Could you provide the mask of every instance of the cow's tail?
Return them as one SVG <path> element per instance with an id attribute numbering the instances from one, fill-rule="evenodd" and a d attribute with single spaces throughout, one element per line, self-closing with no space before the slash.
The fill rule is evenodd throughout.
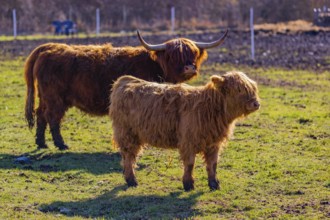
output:
<path id="1" fill-rule="evenodd" d="M 35 82 L 33 71 L 36 59 L 37 59 L 39 52 L 38 50 L 34 50 L 28 58 L 25 64 L 25 70 L 24 74 L 27 88 L 26 98 L 25 107 L 25 117 L 27 121 L 29 129 L 32 129 L 34 125 L 35 121 L 35 97 L 36 93 Z"/>

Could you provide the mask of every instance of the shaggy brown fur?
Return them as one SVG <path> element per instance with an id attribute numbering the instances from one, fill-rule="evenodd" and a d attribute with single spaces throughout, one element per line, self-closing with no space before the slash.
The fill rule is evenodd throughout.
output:
<path id="1" fill-rule="evenodd" d="M 134 173 L 134 166 L 137 155 L 144 145 L 148 144 L 163 148 L 178 148 L 184 167 L 183 184 L 186 191 L 194 188 L 194 181 L 192 175 L 196 153 L 202 153 L 205 159 L 208 175 L 209 186 L 212 190 L 219 188 L 219 182 L 216 178 L 216 169 L 219 151 L 227 141 L 234 127 L 235 120 L 245 116 L 260 108 L 257 85 L 242 72 L 230 72 L 222 76 L 213 75 L 210 82 L 200 87 L 194 87 L 184 84 L 175 85 L 152 83 L 130 76 L 122 76 L 114 83 L 111 98 L 112 102 L 109 114 L 111 118 L 114 132 L 114 141 L 119 148 L 123 159 L 124 176 L 129 186 L 136 186 L 137 182 Z"/>
<path id="2" fill-rule="evenodd" d="M 46 148 L 45 137 L 45 132 L 47 124 L 49 124 L 54 143 L 59 149 L 67 149 L 60 132 L 60 122 L 68 108 L 74 106 L 87 113 L 100 116 L 108 114 L 108 107 L 110 102 L 109 97 L 110 89 L 113 82 L 120 76 L 129 74 L 149 81 L 178 83 L 189 79 L 197 74 L 201 64 L 207 57 L 207 52 L 203 49 L 199 49 L 190 39 L 181 38 L 166 42 L 166 49 L 162 51 L 149 51 L 142 47 L 114 47 L 110 44 L 100 45 L 74 45 L 72 46 L 64 44 L 50 43 L 42 45 L 37 48 L 31 53 L 26 62 L 25 69 L 25 78 L 27 86 L 27 90 L 25 114 L 30 130 L 34 125 L 36 113 L 37 119 L 36 143 L 39 148 Z M 34 109 L 36 92 L 38 93 L 39 99 L 39 105 L 36 111 Z M 193 71 L 184 71 L 185 65 L 193 66 Z"/>

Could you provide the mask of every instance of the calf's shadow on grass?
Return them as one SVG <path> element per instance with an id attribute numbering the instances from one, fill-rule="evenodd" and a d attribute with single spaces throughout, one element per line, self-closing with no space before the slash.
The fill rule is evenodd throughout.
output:
<path id="1" fill-rule="evenodd" d="M 77 216 L 93 218 L 102 217 L 108 219 L 145 219 L 154 218 L 158 219 L 187 218 L 200 214 L 199 211 L 193 208 L 202 192 L 189 193 L 189 196 L 179 197 L 186 192 L 183 191 L 173 192 L 165 196 L 155 195 L 118 195 L 118 192 L 128 189 L 126 186 L 118 186 L 113 189 L 96 198 L 79 201 L 65 202 L 57 201 L 50 204 L 43 204 L 39 206 L 39 210 L 45 213 L 59 214 L 58 213 L 68 216 Z"/>
<path id="2" fill-rule="evenodd" d="M 88 153 L 66 152 L 53 153 L 47 152 L 34 151 L 20 156 L 8 154 L 0 154 L 0 169 L 13 169 L 30 170 L 38 172 L 62 172 L 74 170 L 78 170 L 91 173 L 95 175 L 105 174 L 109 173 L 118 172 L 122 172 L 122 168 L 120 164 L 121 158 L 120 153 L 108 153 L 104 152 Z M 24 160 L 17 160 L 21 158 L 24 158 Z"/>

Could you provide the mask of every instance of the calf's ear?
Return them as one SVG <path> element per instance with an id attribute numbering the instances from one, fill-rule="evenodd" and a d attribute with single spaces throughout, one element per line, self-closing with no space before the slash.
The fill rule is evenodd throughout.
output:
<path id="1" fill-rule="evenodd" d="M 224 81 L 225 81 L 224 77 L 215 75 L 213 75 L 212 77 L 211 75 L 211 80 L 213 83 L 215 85 L 219 87 L 219 86 L 223 85 Z"/>

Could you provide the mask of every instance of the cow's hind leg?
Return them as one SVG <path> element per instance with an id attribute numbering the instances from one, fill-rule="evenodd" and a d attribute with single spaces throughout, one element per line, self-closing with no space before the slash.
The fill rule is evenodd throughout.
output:
<path id="1" fill-rule="evenodd" d="M 37 120 L 36 137 L 36 143 L 38 147 L 38 149 L 48 148 L 47 144 L 45 142 L 45 132 L 47 124 L 47 122 L 44 116 L 44 111 L 41 105 L 41 103 L 38 108 L 36 113 L 37 115 Z"/>
<path id="2" fill-rule="evenodd" d="M 53 138 L 54 144 L 55 146 L 59 148 L 59 150 L 66 150 L 70 148 L 65 144 L 62 136 L 60 130 L 60 122 L 56 122 L 51 124 L 50 125 L 50 130 Z"/>
<path id="3" fill-rule="evenodd" d="M 54 145 L 60 149 L 61 150 L 65 150 L 69 148 L 64 142 L 63 138 L 60 131 L 60 124 L 61 120 L 64 116 L 66 109 L 67 111 L 67 106 L 65 106 L 61 100 L 53 100 L 53 102 L 49 102 L 51 107 L 48 107 L 45 112 L 45 117 L 50 127 L 50 132 L 51 132 L 54 143 Z"/>
<path id="4" fill-rule="evenodd" d="M 184 169 L 184 174 L 182 179 L 183 183 L 183 186 L 185 191 L 189 191 L 194 189 L 193 168 L 194 170 L 195 156 L 197 156 L 193 153 L 189 153 L 191 154 L 186 155 L 188 154 L 182 155 L 181 153 L 181 157 L 183 161 Z"/>
<path id="5" fill-rule="evenodd" d="M 216 177 L 216 171 L 218 159 L 218 148 L 213 148 L 206 151 L 204 153 L 204 157 L 206 165 L 206 167 L 208 175 L 208 183 L 210 190 L 217 190 L 221 187 L 219 185 L 219 181 Z"/>

